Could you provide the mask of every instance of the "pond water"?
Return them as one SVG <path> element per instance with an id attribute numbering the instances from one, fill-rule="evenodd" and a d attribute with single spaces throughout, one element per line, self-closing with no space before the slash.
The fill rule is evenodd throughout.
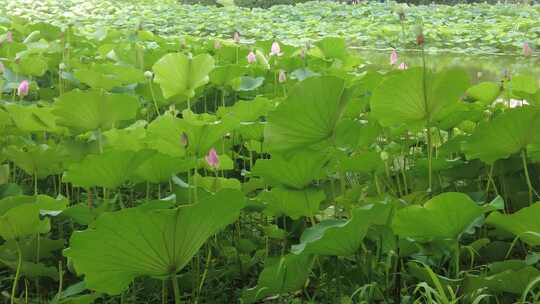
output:
<path id="1" fill-rule="evenodd" d="M 470 72 L 472 78 L 475 82 L 484 81 L 499 81 L 505 73 L 510 73 L 510 75 L 530 75 L 540 80 L 540 57 L 536 56 L 530 57 L 526 57 L 522 55 L 510 54 L 488 54 L 484 55 L 444 52 L 426 52 L 426 65 L 432 69 L 437 70 L 442 68 L 453 67 L 458 67 L 463 68 Z M 354 48 L 368 64 L 384 66 L 388 67 L 389 63 L 391 50 L 366 50 Z M 398 51 L 399 57 L 399 63 L 404 62 L 410 67 L 422 65 L 422 56 L 420 51 Z"/>

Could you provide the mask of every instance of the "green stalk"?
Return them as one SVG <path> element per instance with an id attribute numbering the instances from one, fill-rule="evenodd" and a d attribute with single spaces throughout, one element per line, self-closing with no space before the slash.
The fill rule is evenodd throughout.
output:
<path id="1" fill-rule="evenodd" d="M 168 296 L 167 291 L 167 287 L 166 280 L 163 280 L 162 283 L 162 297 L 161 302 L 162 304 L 166 304 L 167 302 Z"/>
<path id="2" fill-rule="evenodd" d="M 528 169 L 527 162 L 527 156 L 526 149 L 522 149 L 521 157 L 523 162 L 523 167 L 525 175 L 528 188 L 529 205 L 531 205 L 533 202 L 533 188 Z"/>
<path id="3" fill-rule="evenodd" d="M 12 287 L 11 298 L 11 299 L 10 303 L 13 304 L 15 303 L 15 295 L 17 287 L 18 280 L 20 276 L 20 273 L 22 265 L 22 251 L 18 242 L 17 240 L 15 243 L 17 247 L 18 258 L 18 262 L 15 276 Z"/>
<path id="4" fill-rule="evenodd" d="M 427 130 L 427 146 L 428 152 L 427 150 L 428 156 L 428 192 L 431 193 L 432 191 L 432 144 L 432 140 L 431 131 L 429 127 Z"/>
<path id="5" fill-rule="evenodd" d="M 35 182 L 33 184 L 34 188 L 34 196 L 37 196 L 38 194 L 38 179 L 37 174 L 38 173 L 34 172 L 33 177 L 34 177 L 33 181 Z"/>
<path id="6" fill-rule="evenodd" d="M 460 266 L 460 246 L 459 241 L 456 241 L 456 249 L 454 261 L 455 274 L 455 278 L 457 279 L 459 278 Z"/>
<path id="7" fill-rule="evenodd" d="M 153 89 L 152 82 L 151 80 L 148 80 L 148 84 L 150 88 L 151 95 L 156 112 L 158 116 L 161 116 L 161 113 L 160 113 L 156 98 L 155 99 L 155 94 Z"/>
<path id="8" fill-rule="evenodd" d="M 197 293 L 197 298 L 195 302 L 196 303 L 198 303 L 199 298 L 203 288 L 206 277 L 210 266 L 211 258 L 211 248 L 209 243 L 207 246 L 207 251 L 208 251 L 205 263 L 205 266 L 202 277 L 200 281 Z"/>
<path id="9" fill-rule="evenodd" d="M 62 293 L 63 289 L 63 269 L 62 260 L 59 260 L 58 267 L 59 265 L 59 285 L 57 294 L 57 298 L 61 298 Z"/>
<path id="10" fill-rule="evenodd" d="M 171 281 L 172 281 L 175 303 L 176 304 L 181 304 L 180 291 L 178 282 L 176 274 L 172 274 L 171 277 Z"/>

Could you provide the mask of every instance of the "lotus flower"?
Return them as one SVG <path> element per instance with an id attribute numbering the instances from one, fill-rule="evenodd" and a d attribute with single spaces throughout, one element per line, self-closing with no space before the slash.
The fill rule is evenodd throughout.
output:
<path id="1" fill-rule="evenodd" d="M 390 64 L 392 65 L 396 65 L 398 62 L 398 55 L 395 49 L 393 49 L 390 56 Z"/>
<path id="2" fill-rule="evenodd" d="M 9 31 L 6 34 L 6 41 L 9 43 L 13 42 L 13 38 L 12 33 L 13 32 Z"/>
<path id="3" fill-rule="evenodd" d="M 233 38 L 234 42 L 238 44 L 239 42 L 240 44 L 240 35 L 238 31 L 237 31 L 233 34 Z"/>
<path id="4" fill-rule="evenodd" d="M 533 50 L 528 43 L 529 42 L 524 42 L 523 44 L 522 51 L 524 56 L 527 57 L 531 56 L 534 52 Z"/>
<path id="5" fill-rule="evenodd" d="M 404 70 L 408 69 L 408 65 L 404 62 L 402 62 L 398 67 L 399 70 Z"/>
<path id="6" fill-rule="evenodd" d="M 27 96 L 29 91 L 29 83 L 27 80 L 23 80 L 19 85 L 17 91 L 17 95 L 21 97 Z"/>
<path id="7" fill-rule="evenodd" d="M 271 46 L 271 49 L 270 56 L 274 55 L 276 56 L 280 56 L 282 55 L 280 46 L 278 42 L 276 41 L 274 41 Z"/>
<path id="8" fill-rule="evenodd" d="M 215 40 L 214 43 L 214 49 L 219 50 L 217 49 L 221 49 L 222 46 L 220 41 L 219 40 Z"/>
<path id="9" fill-rule="evenodd" d="M 257 60 L 255 53 L 252 51 L 251 50 L 247 56 L 247 60 L 249 64 L 252 64 L 256 62 Z"/>
<path id="10" fill-rule="evenodd" d="M 286 82 L 287 78 L 286 73 L 284 70 L 280 70 L 278 76 L 278 81 L 279 83 L 283 83 Z"/>
<path id="11" fill-rule="evenodd" d="M 219 167 L 219 158 L 215 149 L 213 148 L 211 148 L 208 153 L 205 157 L 205 159 L 207 163 L 211 168 L 215 169 Z"/>

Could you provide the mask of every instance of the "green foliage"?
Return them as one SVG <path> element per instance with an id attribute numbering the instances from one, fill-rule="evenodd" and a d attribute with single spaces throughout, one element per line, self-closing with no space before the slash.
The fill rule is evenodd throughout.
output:
<path id="1" fill-rule="evenodd" d="M 539 222 L 540 157 L 539 116 L 540 87 L 535 76 L 511 72 L 500 79 L 480 80 L 461 69 L 412 65 L 404 70 L 389 64 L 375 64 L 348 49 L 349 35 L 331 36 L 299 47 L 276 39 L 300 25 L 276 22 L 275 37 L 251 42 L 242 34 L 241 43 L 212 37 L 167 37 L 140 28 L 123 31 L 110 27 L 94 30 L 81 24 L 60 29 L 45 23 L 28 24 L 15 17 L 0 27 L 0 53 L 4 67 L 0 107 L 0 289 L 11 291 L 0 295 L 14 303 L 118 303 L 230 303 L 234 302 L 325 303 L 538 303 L 540 227 Z M 336 17 L 343 5 L 322 3 L 299 5 L 295 9 L 322 12 L 308 27 L 289 37 L 291 42 L 329 19 L 365 27 L 366 11 L 388 18 L 387 4 L 363 4 L 346 8 L 361 18 Z M 377 30 L 381 46 L 394 39 L 392 23 Z M 292 8 L 278 5 L 266 11 L 254 9 L 251 18 L 286 12 Z M 243 22 L 239 16 L 204 29 L 217 32 Z M 207 17 L 212 8 L 191 7 L 187 19 Z M 121 6 L 94 8 L 116 14 L 136 5 L 129 1 Z M 29 95 L 16 94 L 22 80 L 30 80 Z M 432 60 L 424 46 L 414 46 L 426 62 Z M 220 10 L 225 16 L 241 11 L 233 6 Z M 272 43 L 280 43 L 280 54 L 269 54 Z M 179 12 L 163 10 L 163 23 Z M 190 33 L 201 33 L 192 27 L 207 26 L 206 22 L 191 23 Z M 532 66 L 532 58 L 518 58 L 524 67 Z M 247 53 L 255 52 L 256 62 L 247 63 Z M 426 26 L 426 35 L 442 35 Z M 155 3 L 156 10 L 173 4 Z M 434 6 L 430 11 L 435 16 L 442 7 Z M 119 26 L 133 21 L 117 19 Z"/>

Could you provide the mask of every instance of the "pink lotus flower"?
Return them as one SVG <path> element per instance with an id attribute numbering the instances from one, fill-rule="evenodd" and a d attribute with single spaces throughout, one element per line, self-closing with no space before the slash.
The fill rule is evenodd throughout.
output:
<path id="1" fill-rule="evenodd" d="M 205 159 L 207 163 L 211 168 L 215 169 L 219 167 L 219 158 L 217 153 L 215 149 L 213 148 L 211 148 L 208 153 L 205 157 Z"/>
<path id="2" fill-rule="evenodd" d="M 524 42 L 523 44 L 522 51 L 524 56 L 527 57 L 531 56 L 534 52 L 533 50 L 528 43 L 529 42 Z"/>
<path id="3" fill-rule="evenodd" d="M 247 56 L 247 60 L 249 64 L 252 64 L 256 62 L 257 60 L 255 53 L 252 51 L 251 50 Z"/>
<path id="4" fill-rule="evenodd" d="M 233 35 L 233 41 L 238 44 L 239 42 L 240 44 L 240 35 L 238 31 L 236 31 Z"/>
<path id="5" fill-rule="evenodd" d="M 6 40 L 8 43 L 12 43 L 13 42 L 13 38 L 11 30 L 10 32 L 9 30 L 6 34 Z"/>
<path id="6" fill-rule="evenodd" d="M 23 80 L 19 85 L 17 91 L 17 95 L 21 97 L 27 96 L 29 92 L 29 83 L 27 80 Z"/>
<path id="7" fill-rule="evenodd" d="M 276 56 L 280 56 L 282 55 L 280 46 L 278 42 L 276 41 L 274 41 L 271 46 L 271 49 L 270 56 L 274 55 Z"/>
<path id="8" fill-rule="evenodd" d="M 408 69 L 408 65 L 404 62 L 402 62 L 398 67 L 399 70 L 404 70 Z"/>
<path id="9" fill-rule="evenodd" d="M 219 40 L 215 40 L 214 43 L 214 49 L 218 50 L 221 49 L 222 45 L 220 41 Z"/>
<path id="10" fill-rule="evenodd" d="M 283 83 L 286 82 L 287 78 L 286 73 L 284 70 L 280 70 L 278 76 L 278 81 L 279 83 Z"/>
<path id="11" fill-rule="evenodd" d="M 398 54 L 395 49 L 393 49 L 390 56 L 390 64 L 392 65 L 396 65 L 398 62 Z"/>

